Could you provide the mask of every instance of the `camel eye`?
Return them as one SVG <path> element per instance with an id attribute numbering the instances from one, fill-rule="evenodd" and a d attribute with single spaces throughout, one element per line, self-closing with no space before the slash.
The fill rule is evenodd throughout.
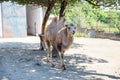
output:
<path id="1" fill-rule="evenodd" d="M 70 29 L 70 27 L 67 28 Z"/>

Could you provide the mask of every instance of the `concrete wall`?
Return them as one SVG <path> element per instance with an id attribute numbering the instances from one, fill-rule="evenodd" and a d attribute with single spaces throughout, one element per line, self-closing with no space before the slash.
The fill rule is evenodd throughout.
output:
<path id="1" fill-rule="evenodd" d="M 3 2 L 5 3 L 0 4 L 0 37 L 23 37 L 28 35 L 26 34 L 31 35 L 37 35 L 41 33 L 41 27 L 45 11 L 43 8 L 34 6 L 23 6 L 13 3 L 7 2 Z"/>
<path id="2" fill-rule="evenodd" d="M 27 31 L 26 16 L 26 6 L 22 6 L 17 4 L 8 2 L 4 2 L 3 4 L 2 2 L 2 14 L 3 28 L 3 37 L 23 37 L 27 36 Z"/>
<path id="3" fill-rule="evenodd" d="M 27 11 L 27 31 L 28 35 L 37 35 L 41 33 L 41 27 L 43 19 L 44 14 L 44 10 L 40 7 L 37 7 L 35 6 L 30 5 L 26 7 Z"/>
<path id="4" fill-rule="evenodd" d="M 1 3 L 0 5 L 0 39 L 2 36 L 2 19 L 1 8 Z"/>
<path id="5" fill-rule="evenodd" d="M 78 31 L 79 32 L 80 32 L 88 35 L 89 37 L 94 38 L 96 37 L 96 31 L 93 29 L 81 28 L 79 26 Z"/>

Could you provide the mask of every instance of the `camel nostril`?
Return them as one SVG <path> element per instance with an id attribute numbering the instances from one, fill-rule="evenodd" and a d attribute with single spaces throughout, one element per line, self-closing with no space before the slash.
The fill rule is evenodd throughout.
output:
<path id="1" fill-rule="evenodd" d="M 73 31 L 73 34 L 75 34 L 75 31 Z"/>

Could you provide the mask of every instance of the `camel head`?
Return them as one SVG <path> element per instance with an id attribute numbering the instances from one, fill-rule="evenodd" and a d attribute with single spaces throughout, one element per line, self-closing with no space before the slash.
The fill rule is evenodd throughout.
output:
<path id="1" fill-rule="evenodd" d="M 75 25 L 71 23 L 71 24 L 66 25 L 67 29 L 68 28 L 72 35 L 74 35 L 76 31 L 76 26 Z"/>

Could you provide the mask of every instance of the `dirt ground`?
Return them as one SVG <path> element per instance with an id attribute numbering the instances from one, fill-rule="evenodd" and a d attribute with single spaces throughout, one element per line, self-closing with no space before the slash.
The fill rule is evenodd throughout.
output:
<path id="1" fill-rule="evenodd" d="M 107 39 L 85 38 L 75 38 L 72 46 L 65 54 L 65 63 L 67 70 L 63 71 L 60 70 L 60 62 L 59 58 L 55 58 L 54 61 L 56 62 L 56 66 L 54 68 L 50 66 L 50 64 L 45 62 L 44 59 L 46 56 L 46 52 L 44 51 L 40 51 L 39 48 L 39 38 L 37 37 L 28 37 L 24 38 L 0 39 L 0 80 L 120 80 L 120 41 L 111 40 Z"/>

